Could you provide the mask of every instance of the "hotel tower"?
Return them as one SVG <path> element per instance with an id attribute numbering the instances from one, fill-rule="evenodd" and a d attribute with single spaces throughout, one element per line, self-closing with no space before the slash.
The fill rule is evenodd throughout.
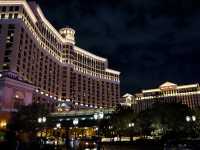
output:
<path id="1" fill-rule="evenodd" d="M 108 68 L 108 60 L 106 59 L 91 53 L 77 46 L 76 47 L 75 34 L 75 30 L 68 27 L 62 28 L 58 31 L 53 27 L 45 17 L 40 8 L 35 2 L 28 2 L 24 0 L 1 0 L 0 3 L 0 110 L 12 110 L 24 104 L 26 105 L 35 102 L 46 104 L 48 108 L 54 109 L 55 104 L 62 103 L 61 106 L 65 107 L 65 103 L 69 103 L 74 106 L 88 108 L 103 108 L 114 107 L 120 102 L 120 72 Z M 64 111 L 63 109 L 59 109 L 59 111 Z"/>

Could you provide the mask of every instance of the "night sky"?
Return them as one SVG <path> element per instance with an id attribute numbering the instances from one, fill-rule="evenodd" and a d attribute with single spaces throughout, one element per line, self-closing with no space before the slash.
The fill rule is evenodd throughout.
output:
<path id="1" fill-rule="evenodd" d="M 73 27 L 76 31 L 76 45 L 100 56 L 108 58 L 110 68 L 121 71 L 121 88 L 122 94 L 128 92 L 133 93 L 149 88 L 154 88 L 166 81 L 170 81 L 179 84 L 184 84 L 200 82 L 200 5 L 199 0 L 51 0 L 37 0 L 45 15 L 52 24 L 57 29 L 67 26 Z"/>

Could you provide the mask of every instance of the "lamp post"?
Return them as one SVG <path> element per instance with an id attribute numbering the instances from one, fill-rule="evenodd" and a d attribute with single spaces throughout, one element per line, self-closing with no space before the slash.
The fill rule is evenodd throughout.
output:
<path id="1" fill-rule="evenodd" d="M 79 123 L 79 119 L 77 118 L 76 117 L 73 121 L 73 125 L 76 127 Z M 75 138 L 76 140 L 76 129 L 74 133 L 75 135 L 74 134 Z"/>
<path id="2" fill-rule="evenodd" d="M 102 112 L 97 112 L 99 113 L 94 113 L 94 117 L 93 115 L 94 118 L 97 122 L 97 127 L 95 129 L 97 133 L 98 142 L 97 143 L 97 147 L 98 145 L 97 149 L 99 150 L 100 149 L 100 145 L 99 132 L 99 120 L 103 119 L 104 117 L 104 113 Z"/>
<path id="3" fill-rule="evenodd" d="M 39 117 L 38 119 L 38 123 L 41 124 L 45 124 L 47 120 L 47 119 L 44 115 L 43 117 Z M 42 131 L 40 135 L 41 135 L 42 138 Z"/>
<path id="4" fill-rule="evenodd" d="M 185 118 L 186 122 L 191 123 L 189 124 L 190 128 L 191 129 L 193 129 L 190 131 L 195 132 L 194 127 L 195 127 L 193 123 L 196 122 L 196 116 L 194 115 L 190 116 L 186 116 Z M 193 132 L 192 135 L 194 134 Z"/>

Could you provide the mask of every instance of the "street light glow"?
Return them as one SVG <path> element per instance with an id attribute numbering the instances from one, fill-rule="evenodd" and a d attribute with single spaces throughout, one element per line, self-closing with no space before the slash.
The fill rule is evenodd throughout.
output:
<path id="1" fill-rule="evenodd" d="M 99 119 L 103 119 L 104 115 L 103 111 L 102 113 L 101 111 L 99 114 Z"/>
<path id="2" fill-rule="evenodd" d="M 192 121 L 196 121 L 196 116 L 192 116 Z"/>
<path id="3" fill-rule="evenodd" d="M 98 114 L 96 112 L 94 115 L 94 119 L 97 120 L 98 118 Z"/>
<path id="4" fill-rule="evenodd" d="M 190 122 L 191 119 L 190 116 L 186 116 L 186 121 L 189 122 Z"/>
<path id="5" fill-rule="evenodd" d="M 194 116 L 186 116 L 186 118 L 185 118 L 187 122 L 193 121 L 194 123 L 196 120 L 196 116 L 192 115 Z"/>
<path id="6" fill-rule="evenodd" d="M 75 118 L 73 121 L 73 125 L 75 125 L 76 126 L 79 122 L 78 118 Z"/>
<path id="7" fill-rule="evenodd" d="M 134 123 L 130 123 L 129 122 L 128 127 L 134 127 L 135 124 Z"/>
<path id="8" fill-rule="evenodd" d="M 61 128 L 61 123 L 57 123 L 56 126 L 57 128 Z"/>
<path id="9" fill-rule="evenodd" d="M 42 118 L 38 118 L 38 123 L 42 123 Z"/>
<path id="10" fill-rule="evenodd" d="M 42 121 L 45 122 L 46 122 L 46 117 L 42 117 Z"/>

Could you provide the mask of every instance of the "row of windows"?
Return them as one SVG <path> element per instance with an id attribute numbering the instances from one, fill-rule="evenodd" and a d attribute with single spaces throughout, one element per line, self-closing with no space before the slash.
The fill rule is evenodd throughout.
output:
<path id="1" fill-rule="evenodd" d="M 15 26 L 13 24 L 9 24 L 8 26 L 7 35 L 5 38 L 6 38 L 5 41 L 5 46 L 4 55 L 3 64 L 3 68 L 1 69 L 5 70 L 9 70 L 10 68 L 10 64 L 12 55 L 11 55 L 12 53 L 13 43 L 14 45 L 13 41 L 14 43 L 14 38 Z M 2 29 L 2 24 L 1 27 Z"/>
<path id="2" fill-rule="evenodd" d="M 0 12 L 14 11 L 19 11 L 19 6 L 0 6 Z"/>
<path id="3" fill-rule="evenodd" d="M 8 13 L 10 14 L 2 14 L 0 15 L 0 19 L 17 19 L 18 17 L 18 13 L 13 13 L 15 14 L 12 13 Z"/>

